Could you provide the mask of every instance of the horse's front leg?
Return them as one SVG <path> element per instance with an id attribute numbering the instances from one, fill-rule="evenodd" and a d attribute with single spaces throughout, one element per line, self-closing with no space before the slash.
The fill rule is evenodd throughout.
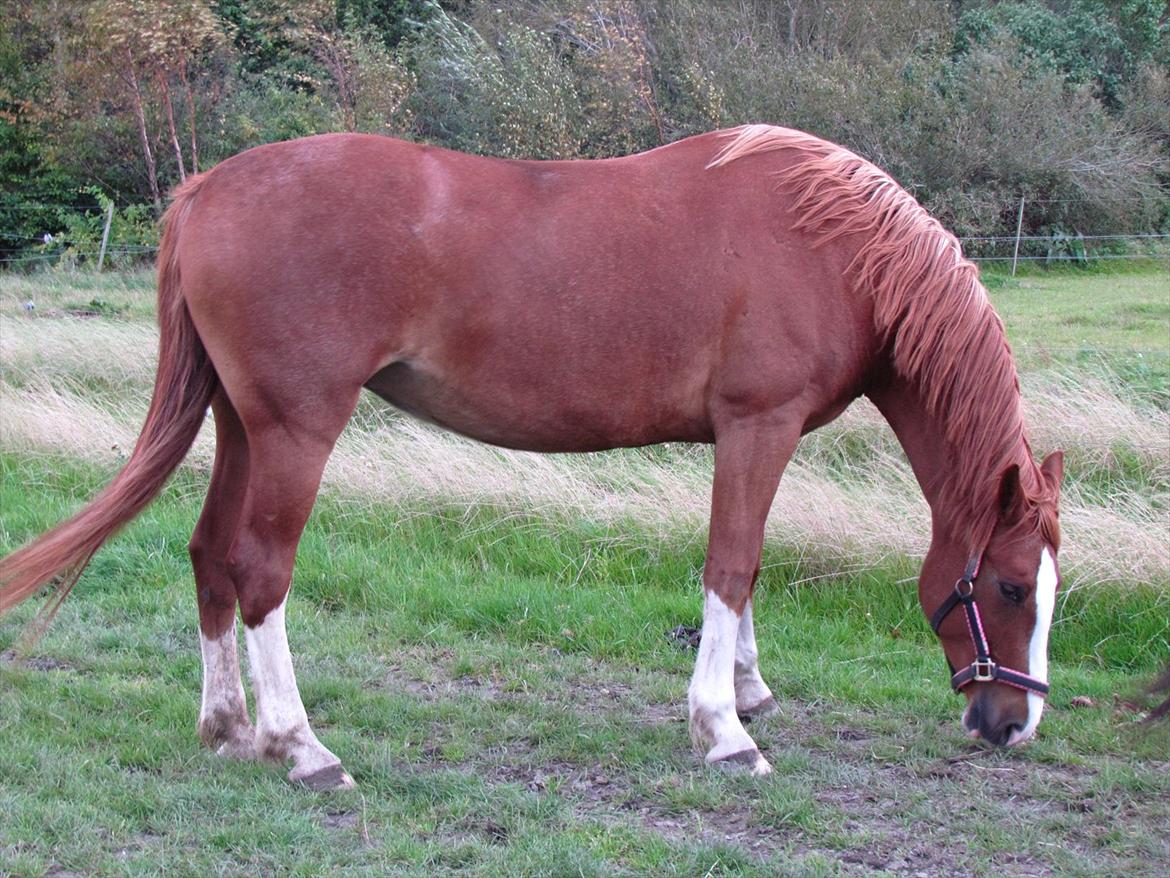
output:
<path id="1" fill-rule="evenodd" d="M 751 594 L 759 568 L 765 521 L 781 474 L 799 438 L 799 429 L 773 416 L 736 420 L 717 434 L 710 539 L 704 574 L 705 605 L 700 647 L 689 692 L 691 738 L 708 763 L 740 764 L 754 774 L 766 774 L 772 770 L 743 726 L 736 708 L 763 709 L 772 695 L 759 676 L 750 607 Z"/>
<path id="2" fill-rule="evenodd" d="M 753 599 L 749 597 L 740 619 L 734 662 L 734 679 L 736 711 L 740 717 L 761 717 L 771 715 L 779 709 L 770 689 L 763 680 L 758 667 L 758 652 L 754 630 L 753 615 Z"/>

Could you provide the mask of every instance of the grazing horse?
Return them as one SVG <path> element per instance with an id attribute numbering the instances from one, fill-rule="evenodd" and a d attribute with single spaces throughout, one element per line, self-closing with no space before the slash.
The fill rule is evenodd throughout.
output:
<path id="1" fill-rule="evenodd" d="M 689 694 L 691 738 L 708 763 L 736 763 L 759 775 L 771 770 L 740 718 L 777 709 L 758 668 L 751 608 L 766 518 L 784 468 L 802 435 L 832 420 L 864 393 L 892 425 L 932 511 L 932 538 L 918 590 L 967 705 L 962 719 L 971 735 L 1011 746 L 1033 735 L 1047 689 L 1047 640 L 1057 585 L 1059 451 L 1037 466 L 1025 437 L 1016 372 L 1000 321 L 958 243 L 885 173 L 845 149 L 795 130 L 753 125 L 690 138 L 637 155 L 600 161 L 506 161 L 366 135 L 327 135 L 257 147 L 183 183 L 167 213 L 158 262 L 159 367 L 145 425 L 129 461 L 106 489 L 77 515 L 0 562 L 0 610 L 9 608 L 61 573 L 57 605 L 100 544 L 148 504 L 191 446 L 210 404 L 218 438 L 208 496 L 191 540 L 204 670 L 199 736 L 225 756 L 293 761 L 289 778 L 316 788 L 352 785 L 337 757 L 317 741 L 299 696 L 285 630 L 285 606 L 297 546 L 329 454 L 364 387 L 404 411 L 486 443 L 544 452 L 579 452 L 670 441 L 715 443 L 715 462 L 701 642 Z M 236 611 L 242 617 L 257 705 L 252 726 L 237 661 Z"/>

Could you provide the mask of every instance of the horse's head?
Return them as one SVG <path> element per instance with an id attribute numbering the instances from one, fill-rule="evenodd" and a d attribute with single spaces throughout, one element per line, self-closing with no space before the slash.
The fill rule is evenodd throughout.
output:
<path id="1" fill-rule="evenodd" d="M 1058 451 L 1046 457 L 1040 469 L 1043 484 L 1028 492 L 1021 484 L 1019 467 L 1013 466 L 1002 475 L 997 522 L 988 543 L 962 566 L 951 549 L 934 545 L 924 565 L 919 591 L 923 608 L 939 636 L 954 676 L 951 684 L 967 698 L 962 723 L 972 737 L 980 737 L 996 745 L 1016 745 L 1031 737 L 1040 719 L 1047 690 L 1047 654 L 1049 630 L 1060 576 L 1056 556 L 1059 545 L 1057 506 L 1063 459 Z"/>

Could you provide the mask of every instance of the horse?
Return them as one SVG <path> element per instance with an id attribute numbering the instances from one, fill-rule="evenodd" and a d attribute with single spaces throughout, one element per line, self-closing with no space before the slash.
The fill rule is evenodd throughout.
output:
<path id="1" fill-rule="evenodd" d="M 474 156 L 376 135 L 328 134 L 252 148 L 179 185 L 165 214 L 158 258 L 159 364 L 147 416 L 133 453 L 109 485 L 76 515 L 0 561 L 0 611 L 7 610 L 58 576 L 53 612 L 101 544 L 150 502 L 186 454 L 211 407 L 217 444 L 207 497 L 190 542 L 204 668 L 198 735 L 222 756 L 292 763 L 289 780 L 317 789 L 353 786 L 353 779 L 313 733 L 299 695 L 285 628 L 285 607 L 297 548 L 328 456 L 364 387 L 406 413 L 484 442 L 540 452 L 580 452 L 665 442 L 714 443 L 714 466 L 701 638 L 688 696 L 691 738 L 703 760 L 763 775 L 771 770 L 743 720 L 779 709 L 759 670 L 752 607 L 767 515 L 781 476 L 802 435 L 831 421 L 863 394 L 875 404 L 899 439 L 931 511 L 931 540 L 918 583 L 919 599 L 941 642 L 969 734 L 993 745 L 1017 745 L 1034 735 L 1048 688 L 1047 640 L 1058 586 L 1060 451 L 1036 463 L 1025 435 L 1016 370 L 1002 324 L 958 242 L 884 171 L 840 146 L 784 127 L 749 125 L 683 139 L 639 154 L 603 160 L 519 161 Z M 243 624 L 256 701 L 256 724 L 249 718 L 237 655 L 237 613 Z"/>

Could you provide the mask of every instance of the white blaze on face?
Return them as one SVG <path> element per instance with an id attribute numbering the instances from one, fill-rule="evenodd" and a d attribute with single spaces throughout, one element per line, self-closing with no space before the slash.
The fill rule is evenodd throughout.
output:
<path id="1" fill-rule="evenodd" d="M 1055 561 L 1049 548 L 1045 547 L 1042 552 L 1039 568 L 1037 573 L 1035 594 L 1036 618 L 1029 645 L 1027 674 L 1039 680 L 1048 683 L 1048 641 L 1054 609 L 1058 577 Z M 1027 695 L 1028 707 L 1028 717 L 1026 726 L 1012 735 L 1008 742 L 1009 747 L 1031 738 L 1040 720 L 1044 705 L 1044 698 L 1029 691 Z"/>

